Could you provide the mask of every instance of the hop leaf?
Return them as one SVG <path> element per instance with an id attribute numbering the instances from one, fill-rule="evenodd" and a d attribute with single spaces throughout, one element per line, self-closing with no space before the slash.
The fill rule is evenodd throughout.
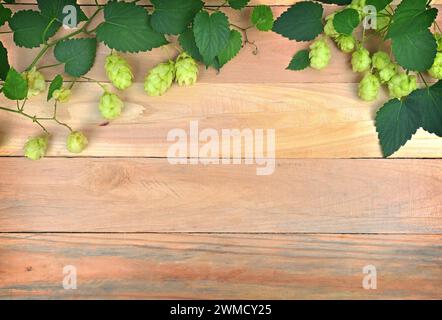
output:
<path id="1" fill-rule="evenodd" d="M 168 43 L 163 34 L 158 33 L 151 28 L 150 23 L 151 18 L 146 10 L 142 7 L 130 2 L 110 1 L 104 7 L 105 22 L 100 25 L 97 30 L 97 36 L 98 40 L 103 42 L 110 48 L 123 52 L 131 52 L 148 51 Z"/>
<path id="2" fill-rule="evenodd" d="M 67 148 L 69 152 L 78 154 L 79 153 L 80 153 L 86 148 L 88 144 L 88 140 L 86 136 L 81 132 L 77 131 L 73 131 L 75 132 L 70 133 L 67 139 Z"/>
<path id="3" fill-rule="evenodd" d="M 191 56 L 184 52 L 179 55 L 177 59 L 175 64 L 176 72 L 176 80 L 180 86 L 187 85 L 185 86 L 193 85 L 197 80 L 199 71 L 198 66 L 196 62 Z"/>
<path id="4" fill-rule="evenodd" d="M 108 120 L 113 120 L 117 118 L 121 115 L 124 105 L 123 101 L 115 94 L 107 92 L 105 92 L 100 99 L 99 107 L 102 117 Z"/>
<path id="5" fill-rule="evenodd" d="M 45 156 L 48 146 L 48 136 L 46 135 L 42 135 L 44 136 L 40 136 L 33 138 L 29 139 L 26 143 L 24 147 L 25 156 L 29 159 L 34 160 L 39 160 Z"/>
<path id="6" fill-rule="evenodd" d="M 106 59 L 105 65 L 105 69 L 107 76 L 112 83 L 115 87 L 121 90 L 125 90 L 131 86 L 134 78 L 131 67 L 127 61 L 116 53 L 111 53 L 113 54 L 108 55 Z"/>
<path id="7" fill-rule="evenodd" d="M 310 50 L 309 56 L 310 60 L 310 66 L 315 69 L 319 70 L 323 69 L 328 66 L 329 63 L 331 58 L 331 51 L 329 46 L 325 38 L 324 38 L 314 42 L 310 47 L 311 52 Z"/>
<path id="8" fill-rule="evenodd" d="M 268 31 L 272 29 L 274 22 L 273 14 L 271 9 L 269 6 L 265 5 L 260 5 L 256 7 L 255 7 L 252 12 L 251 19 L 252 24 L 255 25 L 256 28 L 261 31 Z"/>
<path id="9" fill-rule="evenodd" d="M 162 63 L 157 66 L 151 70 L 145 78 L 144 89 L 149 96 L 160 96 L 164 94 L 171 86 L 175 77 L 176 72 L 175 67 L 175 62 L 171 61 L 167 63 Z"/>

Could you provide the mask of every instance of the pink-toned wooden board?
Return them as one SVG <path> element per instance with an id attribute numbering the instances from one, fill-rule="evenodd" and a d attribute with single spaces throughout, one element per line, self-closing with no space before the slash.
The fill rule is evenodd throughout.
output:
<path id="1" fill-rule="evenodd" d="M 376 110 L 388 98 L 385 91 L 375 103 L 363 103 L 355 96 L 360 76 L 351 72 L 347 56 L 333 48 L 333 61 L 325 71 L 290 72 L 285 69 L 293 54 L 309 44 L 291 42 L 278 35 L 250 30 L 249 37 L 260 49 L 256 56 L 249 45 L 220 73 L 201 68 L 199 83 L 191 88 L 173 87 L 167 95 L 159 98 L 148 98 L 142 90 L 143 77 L 151 67 L 176 55 L 173 46 L 137 55 L 124 55 L 134 67 L 136 82 L 130 90 L 120 94 L 127 104 L 121 119 L 105 126 L 97 110 L 100 88 L 92 83 L 83 82 L 76 85 L 72 102 L 60 107 L 60 119 L 87 133 L 91 143 L 81 156 L 74 157 L 65 150 L 66 131 L 53 128 L 48 158 L 37 163 L 22 158 L 22 146 L 28 137 L 39 133 L 38 127 L 11 114 L 0 113 L 0 299 L 112 299 L 223 298 L 288 299 L 442 299 L 442 185 L 442 139 L 421 131 L 401 150 L 390 160 L 382 160 L 373 120 Z M 201 128 L 274 128 L 276 132 L 276 166 L 274 175 L 257 177 L 254 165 L 193 165 L 171 166 L 165 158 L 168 148 L 167 133 L 174 128 L 187 129 L 192 120 L 198 120 Z M 252 5 L 269 4 L 277 17 L 296 0 L 252 0 L 243 13 L 226 8 L 222 9 L 236 25 L 247 27 Z M 10 35 L 1 34 L 1 41 L 9 48 L 11 63 L 19 70 L 25 69 L 38 51 L 15 48 Z M 78 269 L 78 290 L 69 291 L 62 288 L 63 268 L 71 264 Z M 89 76 L 108 83 L 102 66 L 109 49 L 100 44 L 96 63 Z M 376 291 L 362 288 L 363 268 L 368 265 L 376 266 L 378 277 Z M 25 108 L 31 114 L 48 115 L 52 110 L 43 97 L 35 97 Z M 21 0 L 14 9 L 36 9 L 35 1 Z M 94 0 L 81 0 L 86 14 L 92 13 Z M 48 81 L 63 69 L 43 70 Z M 56 62 L 51 53 L 42 60 L 42 66 Z M 223 1 L 209 0 L 209 5 L 220 5 Z M 6 100 L 0 96 L 0 106 L 9 106 Z M 441 10 L 442 1 L 433 1 Z"/>

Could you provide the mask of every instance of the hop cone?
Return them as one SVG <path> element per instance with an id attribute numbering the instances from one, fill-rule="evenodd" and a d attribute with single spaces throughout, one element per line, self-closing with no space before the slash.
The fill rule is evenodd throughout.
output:
<path id="1" fill-rule="evenodd" d="M 437 53 L 436 57 L 432 66 L 428 71 L 429 75 L 434 78 L 437 79 L 442 79 L 442 53 Z"/>
<path id="2" fill-rule="evenodd" d="M 71 96 L 71 91 L 70 89 L 62 88 L 61 89 L 55 90 L 52 95 L 55 100 L 59 102 L 64 103 L 68 102 Z"/>
<path id="3" fill-rule="evenodd" d="M 107 92 L 105 92 L 100 99 L 99 107 L 102 117 L 108 120 L 113 120 L 120 116 L 124 107 L 124 104 L 120 98 L 115 94 Z"/>
<path id="4" fill-rule="evenodd" d="M 310 50 L 311 50 L 309 54 L 310 60 L 310 66 L 315 69 L 320 70 L 325 68 L 329 64 L 331 57 L 331 51 L 329 46 L 326 40 L 325 39 L 321 39 L 316 41 L 310 46 Z"/>
<path id="5" fill-rule="evenodd" d="M 126 60 L 117 54 L 114 53 L 109 55 L 106 59 L 105 68 L 107 75 L 109 79 L 115 87 L 121 90 L 125 90 L 131 86 L 134 78 L 131 67 Z"/>
<path id="6" fill-rule="evenodd" d="M 326 17 L 326 23 L 324 27 L 324 31 L 325 35 L 329 36 L 330 38 L 335 39 L 339 36 L 339 34 L 334 27 L 334 17 L 336 13 L 333 13 Z"/>
<path id="7" fill-rule="evenodd" d="M 369 52 L 367 49 L 361 47 L 361 48 L 356 51 L 352 54 L 352 61 L 351 59 L 352 67 L 354 72 L 365 72 L 369 70 L 371 65 L 371 60 Z"/>
<path id="8" fill-rule="evenodd" d="M 44 136 L 41 136 L 29 139 L 26 143 L 24 147 L 25 156 L 30 159 L 33 160 L 38 160 L 44 157 L 46 153 L 48 146 L 48 138 L 45 134 Z"/>
<path id="9" fill-rule="evenodd" d="M 356 40 L 353 36 L 341 35 L 336 40 L 338 46 L 340 50 L 346 53 L 350 53 L 353 52 L 356 46 Z"/>
<path id="10" fill-rule="evenodd" d="M 391 62 L 391 60 L 389 56 L 386 52 L 380 51 L 378 52 L 377 52 L 373 55 L 372 60 L 373 67 L 377 69 L 377 70 L 381 70 L 387 67 Z"/>
<path id="11" fill-rule="evenodd" d="M 172 60 L 167 63 L 162 63 L 157 66 L 151 70 L 148 74 L 145 79 L 144 85 L 144 89 L 149 96 L 160 96 L 164 94 L 171 86 L 175 77 L 176 72 L 175 68 L 175 64 Z"/>
<path id="12" fill-rule="evenodd" d="M 36 96 L 40 94 L 42 92 L 46 90 L 46 84 L 45 79 L 42 74 L 38 71 L 36 70 L 36 66 L 29 71 L 23 73 L 23 78 L 27 81 L 28 85 L 28 97 Z"/>
<path id="13" fill-rule="evenodd" d="M 372 101 L 376 99 L 377 99 L 381 85 L 380 81 L 379 80 L 375 75 L 368 73 L 363 78 L 359 84 L 359 96 L 362 100 L 367 101 Z"/>
<path id="14" fill-rule="evenodd" d="M 392 79 L 392 77 L 396 75 L 398 70 L 398 66 L 393 63 L 388 64 L 386 67 L 379 71 L 379 77 L 381 81 L 381 83 L 386 83 Z"/>
<path id="15" fill-rule="evenodd" d="M 185 86 L 193 85 L 197 80 L 199 71 L 198 66 L 196 62 L 191 56 L 184 52 L 184 53 L 180 54 L 177 59 L 175 64 L 176 72 L 176 80 L 180 86 L 187 85 Z"/>
<path id="16" fill-rule="evenodd" d="M 69 152 L 74 153 L 80 153 L 86 148 L 88 144 L 88 139 L 83 133 L 76 131 L 70 134 L 67 139 L 67 148 Z"/>
<path id="17" fill-rule="evenodd" d="M 437 46 L 437 51 L 440 52 L 442 51 L 442 34 L 440 33 L 436 33 L 435 35 L 434 33 L 435 40 L 436 38 Z"/>
<path id="18" fill-rule="evenodd" d="M 408 76 L 407 74 L 403 73 L 402 74 L 398 74 L 392 77 L 392 79 L 388 82 L 388 86 L 390 94 L 391 97 L 400 99 L 401 98 L 408 95 L 417 88 L 417 81 L 415 76 Z"/>

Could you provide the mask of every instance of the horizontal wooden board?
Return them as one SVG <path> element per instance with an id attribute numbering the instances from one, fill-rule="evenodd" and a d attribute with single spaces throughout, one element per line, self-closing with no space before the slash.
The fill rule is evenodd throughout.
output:
<path id="1" fill-rule="evenodd" d="M 442 263 L 441 259 L 442 241 L 441 236 L 351 235 L 212 235 L 180 234 L 139 234 L 135 235 L 97 234 L 1 234 L 0 239 L 1 244 L 0 258 L 0 299 L 225 299 L 442 299 Z M 369 264 L 377 268 L 377 290 L 363 290 L 362 282 L 364 277 L 363 268 Z M 63 290 L 63 269 L 66 265 L 77 267 L 77 290 Z"/>
<path id="2" fill-rule="evenodd" d="M 169 131 L 177 128 L 189 131 L 190 121 L 198 121 L 200 130 L 211 128 L 218 130 L 227 129 L 276 129 L 276 155 L 280 158 L 353 158 L 382 156 L 373 120 L 377 110 L 386 98 L 385 92 L 378 102 L 362 103 L 357 96 L 357 84 L 215 84 L 200 84 L 187 88 L 175 86 L 164 96 L 154 98 L 146 96 L 140 83 L 121 94 L 127 106 L 121 118 L 107 126 L 99 126 L 104 123 L 97 108 L 102 89 L 95 84 L 82 83 L 75 86 L 72 101 L 59 107 L 59 118 L 76 128 L 85 131 L 91 143 L 81 156 L 156 157 L 165 157 L 172 143 L 167 141 Z M 41 129 L 27 118 L 1 111 L 0 116 L 0 155 L 23 155 L 23 145 L 29 137 L 40 133 Z M 406 146 L 396 153 L 395 157 L 442 157 L 442 138 L 420 131 Z M 48 156 L 73 156 L 67 152 L 65 145 L 67 130 L 63 127 L 50 127 L 52 138 Z M 45 95 L 30 100 L 26 109 L 31 115 L 52 116 L 52 106 L 45 101 Z M 0 97 L 0 106 L 16 107 Z"/>
<path id="3" fill-rule="evenodd" d="M 24 159 L 10 158 L 0 158 L 0 232 L 242 232 L 379 233 L 442 233 L 442 160 L 278 160 L 274 175 L 256 176 L 256 165 L 171 165 L 164 159 L 49 159 L 39 162 L 31 162 Z"/>
<path id="4" fill-rule="evenodd" d="M 350 83 L 359 82 L 362 76 L 352 72 L 350 64 L 350 55 L 342 53 L 331 43 L 333 59 L 331 63 L 325 70 L 321 71 L 310 69 L 299 72 L 290 71 L 286 69 L 292 57 L 297 51 L 308 47 L 308 43 L 304 42 L 297 43 L 284 38 L 273 32 L 260 32 L 252 28 L 248 32 L 249 39 L 259 47 L 258 55 L 252 54 L 255 48 L 248 44 L 239 54 L 218 73 L 214 69 L 205 70 L 201 66 L 200 82 L 207 83 L 340 83 Z M 142 82 L 150 69 L 159 63 L 167 61 L 177 56 L 176 46 L 173 44 L 166 47 L 155 49 L 147 53 L 129 54 L 124 55 L 133 67 L 136 81 Z M 32 49 L 18 48 L 13 44 L 12 35 L 2 35 L 3 41 L 10 53 L 10 63 L 18 70 L 24 70 L 33 60 L 40 49 Z M 102 81 L 108 80 L 104 70 L 104 60 L 111 50 L 100 43 L 97 52 L 97 58 L 94 66 L 88 75 L 93 78 Z M 242 11 L 230 9 L 223 9 L 233 23 L 243 27 L 250 27 L 250 21 L 251 7 Z M 63 67 L 45 69 L 43 73 L 48 78 L 53 78 L 55 74 L 63 72 Z M 50 51 L 47 56 L 41 61 L 40 66 L 51 65 L 57 62 Z M 287 7 L 273 7 L 275 16 L 279 16 Z M 95 8 L 85 7 L 85 12 L 90 15 Z M 327 6 L 327 13 L 331 11 L 331 6 Z M 68 33 L 62 30 L 60 35 Z M 97 21 L 101 21 L 100 15 Z M 173 38 L 169 39 L 174 42 Z"/>

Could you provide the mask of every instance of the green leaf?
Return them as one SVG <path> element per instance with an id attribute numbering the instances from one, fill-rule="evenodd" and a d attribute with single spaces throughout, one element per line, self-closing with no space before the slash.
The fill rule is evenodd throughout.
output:
<path id="1" fill-rule="evenodd" d="M 367 6 L 371 5 L 375 7 L 378 12 L 379 12 L 385 9 L 392 1 L 393 0 L 367 0 L 366 4 Z"/>
<path id="2" fill-rule="evenodd" d="M 5 7 L 1 4 L 0 5 L 0 26 L 2 26 L 8 21 L 9 21 L 12 15 L 12 11 L 10 9 Z"/>
<path id="3" fill-rule="evenodd" d="M 426 4 L 428 0 L 403 0 L 400 5 L 396 9 L 392 19 L 392 23 L 389 28 L 386 39 L 392 38 L 401 37 L 405 34 L 417 33 L 428 29 L 433 23 L 437 15 L 438 11 L 435 7 L 427 10 Z"/>
<path id="4" fill-rule="evenodd" d="M 229 5 L 234 9 L 238 10 L 242 9 L 247 6 L 247 4 L 251 1 L 249 0 L 228 0 Z"/>
<path id="5" fill-rule="evenodd" d="M 435 134 L 442 137 L 442 81 L 438 81 L 438 82 L 429 88 L 418 90 L 416 94 L 409 98 L 415 104 L 417 108 L 421 110 L 422 114 L 422 127 L 427 131 Z"/>
<path id="6" fill-rule="evenodd" d="M 195 39 L 193 29 L 189 28 L 181 34 L 178 39 L 178 41 L 180 45 L 183 49 L 186 52 L 196 60 L 203 62 L 203 58 L 199 51 L 198 47 L 197 47 Z"/>
<path id="7" fill-rule="evenodd" d="M 150 17 L 148 13 L 144 8 L 133 3 L 125 2 L 118 2 L 112 1 L 107 4 L 104 9 L 105 22 L 99 26 L 96 33 L 98 40 L 105 43 L 109 48 L 124 52 L 133 52 L 148 51 L 168 43 L 163 34 L 158 33 L 151 28 L 150 23 Z"/>
<path id="8" fill-rule="evenodd" d="M 384 156 L 387 157 L 393 154 L 409 140 L 410 140 L 415 133 L 420 128 L 422 120 L 420 110 L 414 102 L 414 96 L 418 93 L 415 91 L 407 98 L 403 100 L 393 99 L 388 102 L 377 112 L 376 119 L 376 127 Z"/>
<path id="9" fill-rule="evenodd" d="M 434 61 L 437 51 L 437 44 L 435 38 L 429 30 L 425 30 L 418 33 L 406 34 L 392 39 L 392 49 L 398 63 L 407 70 L 418 71 L 422 72 L 430 69 Z"/>
<path id="10" fill-rule="evenodd" d="M 230 35 L 229 24 L 227 16 L 221 12 L 216 12 L 211 15 L 208 12 L 204 11 L 198 13 L 195 18 L 193 27 L 196 44 L 203 58 L 203 60 L 206 65 L 210 65 L 214 59 L 228 44 Z"/>
<path id="11" fill-rule="evenodd" d="M 63 78 L 61 75 L 57 75 L 52 81 L 49 87 L 47 99 L 48 102 L 53 96 L 54 91 L 57 90 L 61 89 L 63 84 Z"/>
<path id="12" fill-rule="evenodd" d="M 264 5 L 260 5 L 256 7 L 255 7 L 252 12 L 251 19 L 252 24 L 255 25 L 256 28 L 261 31 L 268 31 L 272 29 L 273 28 L 274 20 L 273 13 L 270 7 L 271 6 Z"/>
<path id="13" fill-rule="evenodd" d="M 30 48 L 39 47 L 43 42 L 43 34 L 50 22 L 47 18 L 43 17 L 39 12 L 30 10 L 23 10 L 15 13 L 9 22 L 10 27 L 14 34 L 14 41 L 17 46 L 22 47 Z M 57 30 L 51 29 L 46 33 L 45 41 L 52 36 Z"/>
<path id="14" fill-rule="evenodd" d="M 75 8 L 77 15 L 77 23 L 84 21 L 88 19 L 87 17 L 80 7 L 76 2 L 76 0 L 37 0 L 38 6 L 41 12 L 41 14 L 49 20 L 56 19 L 55 25 L 58 29 L 62 25 L 63 21 L 69 12 L 65 13 L 63 12 L 67 6 L 72 6 Z"/>
<path id="15" fill-rule="evenodd" d="M 277 19 L 274 24 L 273 31 L 291 40 L 302 41 L 307 41 L 314 40 L 319 34 L 323 32 L 323 22 L 322 24 L 323 7 L 319 3 L 309 2 L 299 2 L 292 6 Z"/>
<path id="16" fill-rule="evenodd" d="M 179 34 L 186 30 L 186 29 L 193 20 L 197 12 L 199 12 L 203 7 L 204 3 L 200 0 L 151 0 L 152 3 L 155 9 L 151 18 L 151 24 L 154 30 L 160 33 L 167 34 L 172 34 L 174 35 Z"/>
<path id="17" fill-rule="evenodd" d="M 227 45 L 221 52 L 218 56 L 219 67 L 221 68 L 238 54 L 242 47 L 243 42 L 242 41 L 242 36 L 240 32 L 236 30 L 231 30 L 228 44 Z"/>
<path id="18" fill-rule="evenodd" d="M 287 69 L 297 71 L 302 70 L 306 68 L 310 65 L 309 50 L 302 50 L 298 52 L 297 52 L 293 58 L 292 59 Z"/>
<path id="19" fill-rule="evenodd" d="M 360 19 L 358 11 L 350 8 L 351 9 L 346 9 L 337 13 L 334 18 L 333 20 L 333 24 L 337 32 L 343 34 L 347 35 L 351 35 L 356 27 L 360 24 Z"/>
<path id="20" fill-rule="evenodd" d="M 13 100 L 23 100 L 27 97 L 28 91 L 28 86 L 27 82 L 21 74 L 17 72 L 14 68 L 10 68 L 5 81 L 3 88 L 3 92 L 6 98 Z"/>
<path id="21" fill-rule="evenodd" d="M 10 68 L 9 62 L 8 59 L 8 54 L 7 50 L 0 41 L 0 78 L 1 80 L 5 80 Z"/>
<path id="22" fill-rule="evenodd" d="M 67 40 L 60 42 L 55 46 L 54 53 L 55 56 L 58 61 L 65 64 L 65 72 L 74 77 L 78 77 L 82 76 L 88 72 L 92 67 L 95 61 L 97 42 L 95 38 L 86 38 L 82 39 L 73 39 Z"/>

